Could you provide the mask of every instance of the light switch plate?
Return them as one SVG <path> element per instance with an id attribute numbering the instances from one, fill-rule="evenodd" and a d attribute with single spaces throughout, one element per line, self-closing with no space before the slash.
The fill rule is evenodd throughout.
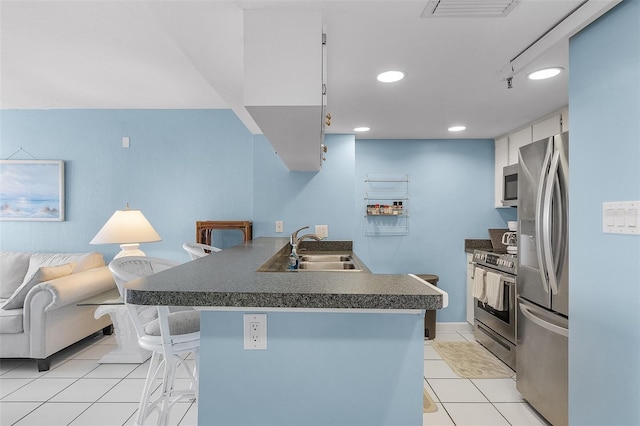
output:
<path id="1" fill-rule="evenodd" d="M 603 220 L 602 218 L 603 233 L 626 234 L 640 235 L 640 201 L 624 201 L 620 202 L 604 202 L 602 205 L 602 210 Z"/>

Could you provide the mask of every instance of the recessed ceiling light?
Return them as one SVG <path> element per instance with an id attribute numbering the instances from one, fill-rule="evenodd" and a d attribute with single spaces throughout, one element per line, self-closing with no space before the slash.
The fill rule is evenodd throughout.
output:
<path id="1" fill-rule="evenodd" d="M 551 78 L 556 76 L 562 72 L 563 68 L 559 67 L 554 67 L 550 68 L 547 68 L 536 71 L 529 74 L 528 78 L 532 80 L 539 80 Z"/>
<path id="2" fill-rule="evenodd" d="M 389 83 L 396 82 L 403 79 L 405 77 L 405 73 L 401 71 L 397 71 L 391 70 L 392 71 L 388 71 L 378 74 L 377 79 L 379 81 L 385 83 Z"/>
<path id="3" fill-rule="evenodd" d="M 457 132 L 462 131 L 466 129 L 466 126 L 459 125 L 457 126 L 453 126 L 448 128 L 448 131 L 453 132 Z"/>
<path id="4" fill-rule="evenodd" d="M 356 132 L 365 132 L 370 130 L 370 128 L 365 126 L 361 126 L 363 127 L 357 127 L 353 129 Z"/>

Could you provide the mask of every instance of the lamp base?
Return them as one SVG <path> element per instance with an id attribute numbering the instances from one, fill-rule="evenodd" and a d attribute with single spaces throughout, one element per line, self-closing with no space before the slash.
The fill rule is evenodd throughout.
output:
<path id="1" fill-rule="evenodd" d="M 114 258 L 115 259 L 123 257 L 134 256 L 146 256 L 144 252 L 139 249 L 140 243 L 132 243 L 130 244 L 120 244 L 121 250 Z"/>

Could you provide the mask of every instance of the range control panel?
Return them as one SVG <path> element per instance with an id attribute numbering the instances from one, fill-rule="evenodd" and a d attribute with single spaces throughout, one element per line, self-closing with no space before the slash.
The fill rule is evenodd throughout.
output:
<path id="1" fill-rule="evenodd" d="M 517 260 L 517 256 L 510 254 L 506 254 L 494 253 L 477 250 L 474 250 L 473 262 L 477 264 L 487 266 L 516 276 Z"/>

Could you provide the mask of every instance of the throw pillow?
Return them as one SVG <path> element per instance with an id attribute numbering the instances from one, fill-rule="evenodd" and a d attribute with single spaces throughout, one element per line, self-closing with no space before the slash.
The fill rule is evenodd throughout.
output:
<path id="1" fill-rule="evenodd" d="M 87 253 L 33 253 L 30 258 L 28 270 L 22 282 L 25 283 L 31 280 L 40 267 L 57 266 L 73 262 L 78 264 Z M 79 272 L 78 270 L 73 272 Z"/>
<path id="2" fill-rule="evenodd" d="M 14 252 L 2 251 L 0 254 L 0 299 L 8 299 L 22 283 L 27 272 L 30 261 L 31 253 L 23 252 Z"/>
<path id="3" fill-rule="evenodd" d="M 6 310 L 23 308 L 24 302 L 28 293 L 33 287 L 42 282 L 44 282 L 69 275 L 72 273 L 76 265 L 75 263 L 68 263 L 63 265 L 48 267 L 40 267 L 29 281 L 21 285 L 1 307 Z"/>
<path id="4" fill-rule="evenodd" d="M 92 253 L 88 253 L 82 256 L 76 260 L 69 260 L 72 261 L 76 261 L 77 265 L 73 272 L 73 273 L 77 273 L 100 267 L 105 266 L 103 255 L 101 253 L 93 252 Z"/>

